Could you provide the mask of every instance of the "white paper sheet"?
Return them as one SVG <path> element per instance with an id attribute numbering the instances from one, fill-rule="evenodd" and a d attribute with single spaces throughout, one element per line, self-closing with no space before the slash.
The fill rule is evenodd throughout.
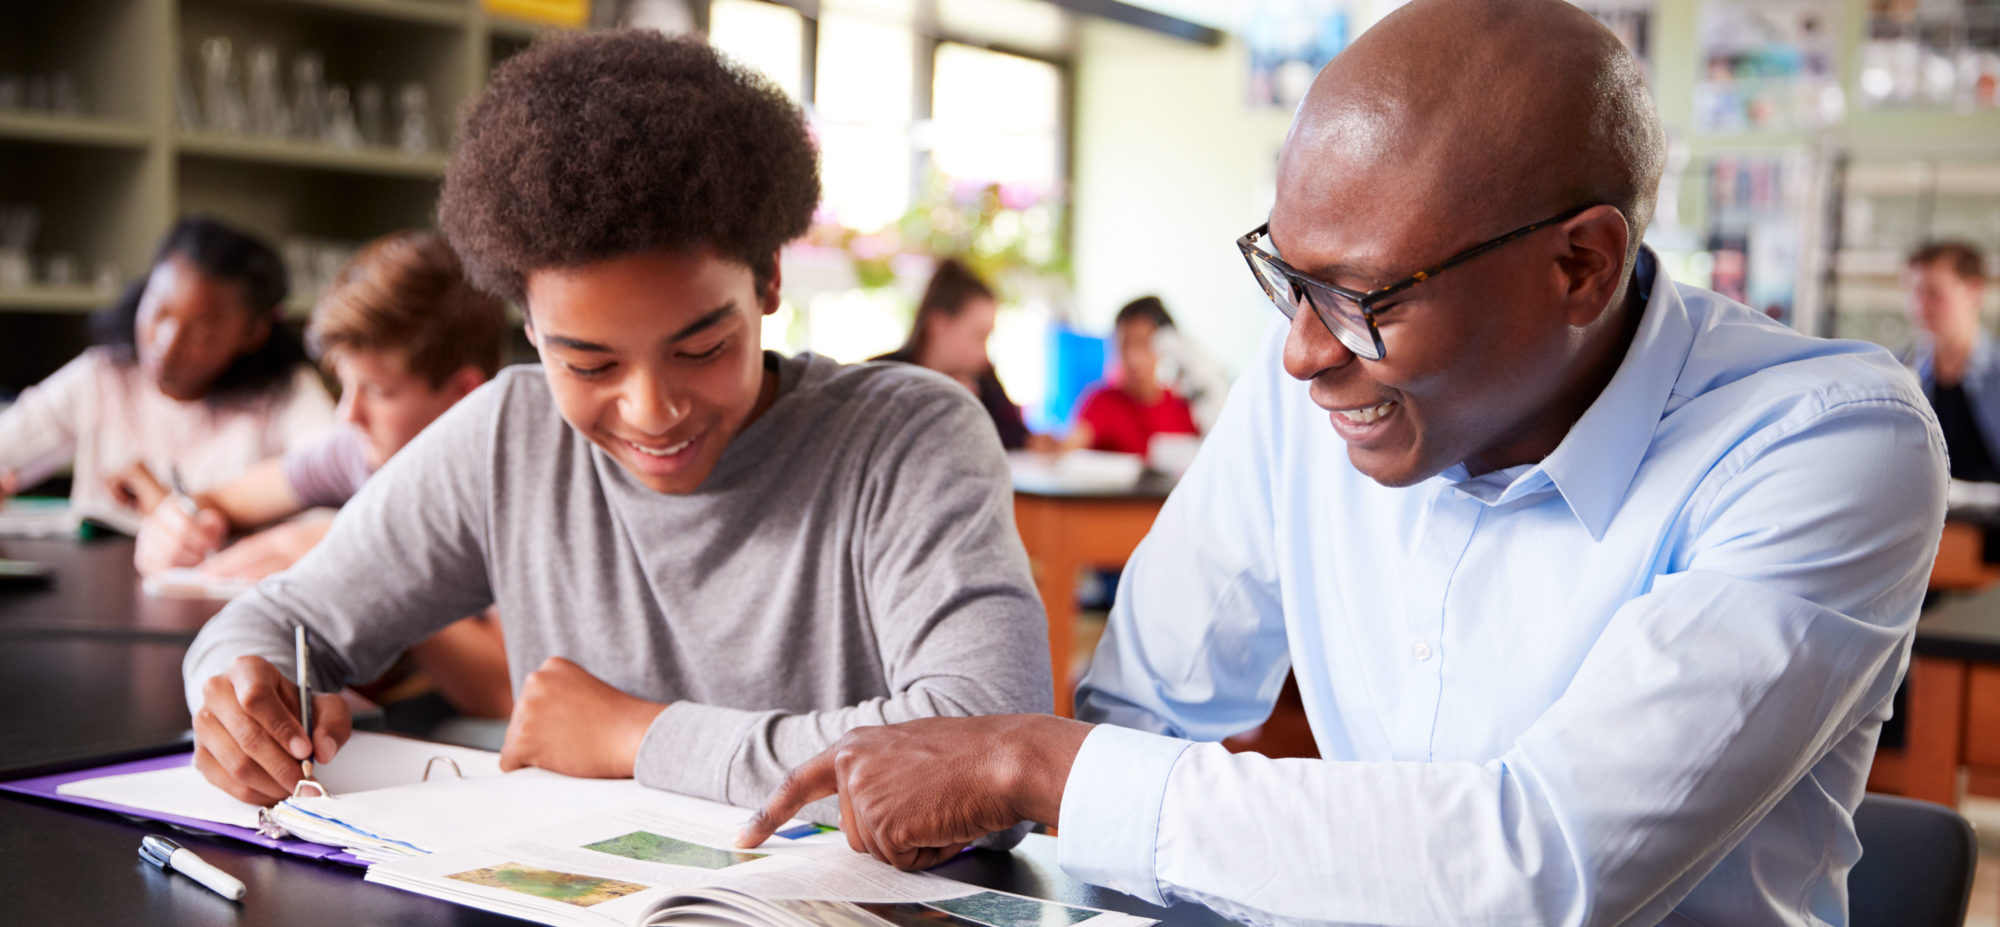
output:
<path id="1" fill-rule="evenodd" d="M 450 756 L 465 777 L 499 776 L 499 754 L 361 731 L 354 733 L 332 762 L 317 765 L 315 777 L 335 796 L 421 781 L 426 763 L 432 756 Z M 257 826 L 257 807 L 237 800 L 207 782 L 200 773 L 191 766 L 76 781 L 58 787 L 59 793 L 115 803 L 148 811 L 249 828 Z M 432 778 L 452 775 L 441 762 Z"/>

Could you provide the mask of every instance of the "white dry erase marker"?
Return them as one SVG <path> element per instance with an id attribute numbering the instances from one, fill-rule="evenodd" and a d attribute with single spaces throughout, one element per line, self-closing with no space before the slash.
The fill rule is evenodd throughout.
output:
<path id="1" fill-rule="evenodd" d="M 242 882 L 203 860 L 191 851 L 166 838 L 150 835 L 143 838 L 139 853 L 143 860 L 162 869 L 174 869 L 230 900 L 240 900 L 246 895 L 246 888 Z"/>

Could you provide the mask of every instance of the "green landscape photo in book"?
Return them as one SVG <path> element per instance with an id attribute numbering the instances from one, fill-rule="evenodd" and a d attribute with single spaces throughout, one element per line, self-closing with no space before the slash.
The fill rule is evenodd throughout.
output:
<path id="1" fill-rule="evenodd" d="M 554 871 L 508 862 L 500 865 L 451 874 L 449 878 L 477 885 L 503 889 L 582 907 L 587 907 L 646 890 L 647 886 L 609 879 Z"/>
<path id="2" fill-rule="evenodd" d="M 721 850 L 645 831 L 636 831 L 621 836 L 585 845 L 585 849 L 638 860 L 715 870 L 762 858 L 766 854 Z"/>

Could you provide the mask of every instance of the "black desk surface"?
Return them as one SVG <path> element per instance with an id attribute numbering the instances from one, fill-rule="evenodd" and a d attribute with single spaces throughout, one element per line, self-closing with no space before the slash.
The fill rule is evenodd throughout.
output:
<path id="1" fill-rule="evenodd" d="M 2000 664 L 2000 586 L 1985 591 L 1941 597 L 1925 610 L 1918 624 L 1914 652 L 1920 655 Z"/>
<path id="2" fill-rule="evenodd" d="M 220 603 L 208 600 L 159 598 L 145 595 L 132 562 L 135 545 L 131 538 L 113 537 L 85 541 L 67 540 L 0 540 L 0 558 L 34 561 L 55 568 L 54 582 L 44 587 L 0 586 L 0 640 L 19 635 L 58 633 L 110 634 L 185 642 L 191 640 L 205 621 L 219 610 Z"/>
<path id="3" fill-rule="evenodd" d="M 0 637 L 0 775 L 10 778 L 77 766 L 90 758 L 123 755 L 182 742 L 191 722 L 181 685 L 181 664 L 187 645 L 183 643 L 114 637 L 54 636 Z"/>

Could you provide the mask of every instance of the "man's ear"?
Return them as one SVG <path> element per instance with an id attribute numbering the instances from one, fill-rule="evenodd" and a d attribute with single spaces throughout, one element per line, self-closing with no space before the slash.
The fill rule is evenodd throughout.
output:
<path id="1" fill-rule="evenodd" d="M 1570 326 L 1581 328 L 1593 324 L 1608 308 L 1624 282 L 1624 264 L 1631 233 L 1625 218 L 1619 210 L 1609 205 L 1600 205 L 1588 209 L 1562 224 L 1565 238 L 1558 256 L 1559 275 L 1567 307 L 1566 320 Z"/>
<path id="2" fill-rule="evenodd" d="M 529 342 L 539 354 L 542 348 L 536 328 L 531 318 L 524 316 L 524 334 Z"/>
<path id="3" fill-rule="evenodd" d="M 771 271 L 764 290 L 760 295 L 760 313 L 767 316 L 774 314 L 781 306 L 782 265 L 780 259 L 780 252 L 774 252 L 769 263 Z"/>

